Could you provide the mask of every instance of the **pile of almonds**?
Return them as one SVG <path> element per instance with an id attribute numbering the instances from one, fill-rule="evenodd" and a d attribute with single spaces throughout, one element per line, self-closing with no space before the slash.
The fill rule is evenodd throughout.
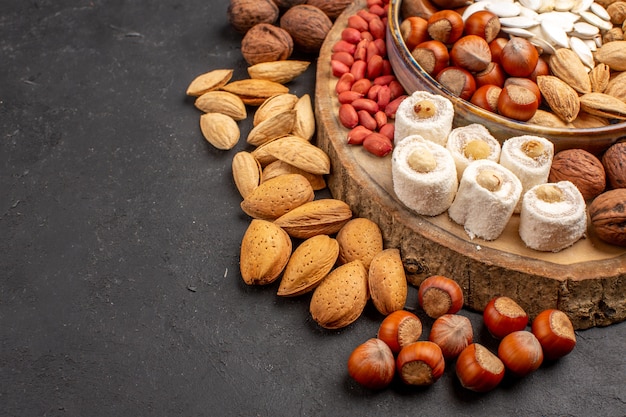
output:
<path id="1" fill-rule="evenodd" d="M 252 219 L 242 239 L 240 255 L 240 273 L 247 285 L 269 285 L 280 279 L 277 295 L 287 297 L 297 296 L 311 292 L 310 311 L 312 318 L 323 328 L 336 329 L 349 325 L 360 316 L 369 300 L 383 315 L 404 308 L 408 289 L 407 281 L 399 249 L 383 249 L 382 233 L 376 224 L 366 218 L 354 218 L 350 207 L 343 201 L 331 198 L 316 199 L 315 192 L 326 187 L 324 176 L 330 173 L 330 159 L 326 153 L 311 143 L 315 130 L 314 114 L 309 95 L 294 96 L 282 82 L 288 82 L 303 72 L 307 66 L 302 61 L 282 60 L 252 65 L 247 69 L 252 78 L 232 81 L 232 69 L 216 69 L 200 75 L 189 84 L 187 94 L 196 98 L 195 105 L 201 111 L 200 126 L 205 139 L 218 149 L 230 150 L 241 140 L 237 122 L 248 117 L 247 107 L 255 106 L 252 128 L 246 137 L 246 143 L 254 148 L 250 151 L 239 151 L 233 156 L 232 171 L 234 182 L 242 197 L 241 208 Z"/>

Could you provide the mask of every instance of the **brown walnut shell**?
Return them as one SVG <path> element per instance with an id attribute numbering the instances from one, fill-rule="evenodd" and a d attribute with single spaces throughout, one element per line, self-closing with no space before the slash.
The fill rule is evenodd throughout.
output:
<path id="1" fill-rule="evenodd" d="M 283 10 L 283 11 L 300 4 L 304 4 L 308 2 L 305 0 L 271 0 L 280 8 L 278 9 Z"/>
<path id="2" fill-rule="evenodd" d="M 592 201 L 588 208 L 593 228 L 600 239 L 611 244 L 621 246 L 626 246 L 626 189 L 621 188 L 602 193 Z"/>
<path id="3" fill-rule="evenodd" d="M 230 0 L 227 11 L 227 15 L 230 23 L 234 29 L 241 33 L 245 33 L 251 28 L 257 24 L 262 23 L 274 24 L 278 19 L 279 15 L 279 10 L 275 3 L 271 0 Z"/>
<path id="4" fill-rule="evenodd" d="M 581 149 L 569 149 L 557 153 L 553 158 L 552 165 L 550 170 L 548 182 L 555 183 L 561 181 L 571 181 L 579 190 L 586 201 L 591 200 L 604 191 L 606 186 L 606 176 L 604 168 L 599 159 L 589 152 Z"/>
<path id="5" fill-rule="evenodd" d="M 602 162 L 604 166 L 608 182 L 614 188 L 626 188 L 626 142 L 621 142 L 613 145 L 606 151 L 602 158 Z"/>
<path id="6" fill-rule="evenodd" d="M 348 5 L 352 4 L 352 0 L 308 0 L 304 3 L 320 8 L 331 20 L 335 20 L 346 8 Z"/>
<path id="7" fill-rule="evenodd" d="M 261 23 L 251 28 L 246 34 L 242 40 L 241 47 L 241 52 L 245 60 L 251 65 L 272 61 L 285 60 L 290 57 L 293 51 L 293 40 L 287 31 L 271 24 Z"/>
<path id="8" fill-rule="evenodd" d="M 328 16 L 321 10 L 314 6 L 303 4 L 292 7 L 286 11 L 280 19 L 280 27 L 287 31 L 293 39 L 295 46 L 301 51 L 307 53 L 315 53 L 319 51 L 327 34 L 332 27 L 332 22 Z"/>

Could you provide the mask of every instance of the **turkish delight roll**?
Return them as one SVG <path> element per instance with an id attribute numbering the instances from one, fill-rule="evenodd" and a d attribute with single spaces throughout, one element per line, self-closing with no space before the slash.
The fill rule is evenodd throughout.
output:
<path id="1" fill-rule="evenodd" d="M 530 135 L 524 135 L 510 138 L 503 143 L 500 158 L 500 164 L 506 167 L 518 177 L 522 184 L 522 197 L 515 209 L 516 214 L 520 212 L 524 194 L 533 186 L 547 182 L 554 153 L 554 145 L 548 140 L 542 137 Z"/>
<path id="2" fill-rule="evenodd" d="M 395 147 L 392 156 L 392 180 L 395 193 L 401 202 L 409 208 L 419 214 L 429 216 L 435 216 L 445 212 L 453 201 L 458 185 L 455 166 L 450 153 L 442 146 L 427 140 L 419 135 L 412 135 L 407 137 Z"/>
<path id="3" fill-rule="evenodd" d="M 395 121 L 394 142 L 398 143 L 408 136 L 417 134 L 428 140 L 444 146 L 446 145 L 448 134 L 451 132 L 454 113 L 452 102 L 448 99 L 442 96 L 433 94 L 423 91 L 416 91 L 404 100 L 399 106 L 395 115 Z"/>
<path id="4" fill-rule="evenodd" d="M 470 124 L 470 125 L 459 127 L 452 129 L 448 137 L 446 147 L 450 152 L 455 162 L 458 180 L 462 177 L 463 172 L 468 165 L 475 160 L 486 159 L 498 162 L 500 158 L 501 146 L 499 141 L 493 137 L 487 128 L 479 124 Z"/>
<path id="5" fill-rule="evenodd" d="M 521 195 L 522 187 L 520 180 L 509 170 L 495 162 L 483 159 L 471 163 L 465 170 L 461 179 L 456 196 L 448 211 L 450 218 L 455 222 L 463 226 L 470 238 L 478 237 L 487 240 L 493 240 L 499 237 L 504 230 L 511 217 Z"/>
<path id="6" fill-rule="evenodd" d="M 548 183 L 537 185 L 528 190 L 523 199 L 520 215 L 519 233 L 521 238 L 526 245 L 534 250 L 557 252 L 572 245 L 584 236 L 587 228 L 586 204 L 582 195 L 576 186 L 571 181 L 562 181 L 554 183 Z"/>

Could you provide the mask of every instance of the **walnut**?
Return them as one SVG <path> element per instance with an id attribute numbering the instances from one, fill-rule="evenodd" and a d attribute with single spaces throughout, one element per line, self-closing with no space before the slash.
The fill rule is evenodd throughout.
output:
<path id="1" fill-rule="evenodd" d="M 582 149 L 569 149 L 557 153 L 553 159 L 549 175 L 548 182 L 554 183 L 567 180 L 572 182 L 579 190 L 586 201 L 592 200 L 606 189 L 606 176 L 604 168 L 602 164 L 598 158 L 589 152 Z"/>
<path id="2" fill-rule="evenodd" d="M 227 11 L 227 15 L 230 23 L 234 29 L 241 33 L 245 33 L 251 28 L 257 24 L 262 23 L 274 24 L 278 19 L 279 15 L 279 10 L 275 3 L 271 0 L 230 0 Z"/>
<path id="3" fill-rule="evenodd" d="M 608 191 L 601 194 L 592 201 L 588 208 L 592 226 L 599 238 L 604 241 L 611 244 L 621 246 L 626 246 L 626 188 L 621 188 Z"/>
<path id="4" fill-rule="evenodd" d="M 304 4 L 295 6 L 286 11 L 280 19 L 280 27 L 287 31 L 293 37 L 294 45 L 301 51 L 307 53 L 315 53 L 319 52 L 327 34 L 332 27 L 332 22 L 328 16 L 321 10 L 314 6 Z"/>
<path id="5" fill-rule="evenodd" d="M 604 166 L 608 182 L 614 188 L 626 188 L 626 142 L 621 142 L 613 145 L 606 151 L 602 158 L 602 162 Z"/>
<path id="6" fill-rule="evenodd" d="M 290 57 L 293 51 L 293 40 L 287 31 L 271 24 L 261 23 L 251 28 L 243 38 L 241 46 L 241 52 L 244 58 L 251 66 L 260 63 L 280 60 L 284 60 Z"/>
<path id="7" fill-rule="evenodd" d="M 332 20 L 334 20 L 351 4 L 353 0 L 307 0 L 306 3 L 307 4 L 317 7 L 321 10 L 326 13 L 328 17 Z"/>

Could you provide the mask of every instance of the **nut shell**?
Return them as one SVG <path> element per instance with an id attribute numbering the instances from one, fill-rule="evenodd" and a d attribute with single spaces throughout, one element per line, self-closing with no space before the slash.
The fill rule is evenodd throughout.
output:
<path id="1" fill-rule="evenodd" d="M 327 34 L 330 30 L 332 26 L 332 22 L 328 16 L 320 9 L 311 5 L 303 4 L 292 7 L 284 13 L 280 20 L 280 27 L 289 33 L 293 39 L 295 46 L 301 51 L 307 53 L 315 53 L 319 51 Z"/>
<path id="2" fill-rule="evenodd" d="M 313 319 L 321 326 L 327 329 L 337 329 L 347 326 L 355 321 L 362 313 L 368 300 L 367 271 L 361 261 L 356 260 L 334 269 L 318 286 L 313 293 L 310 304 L 310 312 Z"/>
<path id="3" fill-rule="evenodd" d="M 572 182 L 579 190 L 586 201 L 593 199 L 605 190 L 606 184 L 606 175 L 602 164 L 599 159 L 592 154 L 582 149 L 569 149 L 559 152 L 554 156 L 548 180 L 548 182 L 555 183 L 568 180 Z"/>
<path id="4" fill-rule="evenodd" d="M 588 208 L 592 226 L 599 238 L 604 241 L 611 244 L 621 246 L 626 246 L 626 189 L 621 188 L 619 189 L 611 190 L 601 194 L 597 197 L 591 203 Z"/>
<path id="5" fill-rule="evenodd" d="M 357 259 L 361 260 L 368 270 L 372 260 L 377 254 L 383 250 L 383 239 L 381 230 L 377 224 L 366 218 L 354 218 L 347 222 L 339 231 L 337 235 L 337 240 L 339 243 L 339 263 L 347 263 Z"/>
<path id="6" fill-rule="evenodd" d="M 294 44 L 291 36 L 288 32 L 281 28 L 267 23 L 259 23 L 246 32 L 241 44 L 241 52 L 245 60 L 251 65 L 274 61 L 285 60 L 290 57 L 293 51 Z"/>
<path id="7" fill-rule="evenodd" d="M 230 0 L 227 12 L 228 20 L 235 30 L 241 33 L 245 33 L 254 26 L 259 23 L 265 23 L 272 24 L 276 22 L 279 16 L 279 10 L 274 1 L 270 0 Z"/>
<path id="8" fill-rule="evenodd" d="M 319 8 L 321 10 L 332 20 L 336 19 L 352 2 L 354 0 L 307 0 L 305 3 Z"/>
<path id="9" fill-rule="evenodd" d="M 613 145 L 606 151 L 602 158 L 602 163 L 605 169 L 607 179 L 612 188 L 626 188 L 626 142 L 622 142 Z"/>
<path id="10" fill-rule="evenodd" d="M 285 231 L 271 222 L 263 220 L 253 219 L 245 233 L 242 240 L 240 254 L 240 270 L 242 278 L 247 285 L 266 285 L 275 281 L 280 275 L 287 264 L 291 254 L 292 248 L 292 243 L 290 238 Z"/>

